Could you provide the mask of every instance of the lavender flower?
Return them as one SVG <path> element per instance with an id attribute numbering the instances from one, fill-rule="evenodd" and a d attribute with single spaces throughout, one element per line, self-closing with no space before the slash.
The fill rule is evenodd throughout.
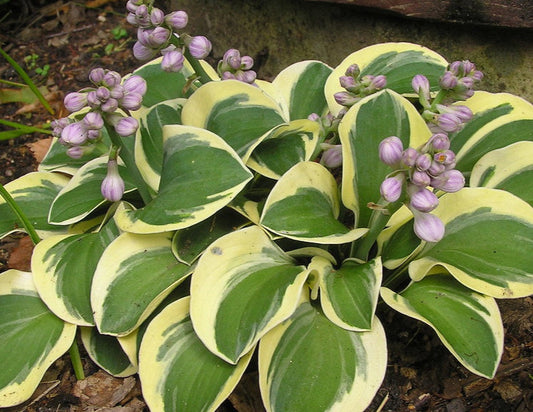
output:
<path id="1" fill-rule="evenodd" d="M 138 122 L 135 118 L 131 117 L 124 117 L 119 119 L 115 126 L 115 130 L 117 134 L 123 137 L 127 137 L 135 134 L 139 126 Z"/>
<path id="2" fill-rule="evenodd" d="M 404 180 L 405 179 L 404 174 L 400 173 L 394 176 L 386 178 L 382 183 L 380 187 L 380 192 L 382 197 L 388 202 L 393 202 L 397 201 L 400 197 L 402 193 L 403 188 Z"/>
<path id="3" fill-rule="evenodd" d="M 199 59 L 203 59 L 208 56 L 211 51 L 212 47 L 211 42 L 204 36 L 193 36 L 188 45 L 189 51 L 194 58 Z"/>
<path id="4" fill-rule="evenodd" d="M 323 143 L 321 146 L 324 150 L 325 149 L 321 156 L 320 163 L 328 168 L 333 169 L 338 167 L 342 165 L 342 145 L 332 145 Z"/>
<path id="5" fill-rule="evenodd" d="M 183 29 L 187 26 L 188 20 L 188 16 L 186 12 L 184 11 L 175 11 L 165 16 L 165 21 L 168 26 L 173 30 L 179 30 Z"/>
<path id="6" fill-rule="evenodd" d="M 398 165 L 402 158 L 403 149 L 403 145 L 401 140 L 396 136 L 391 136 L 381 141 L 379 145 L 379 156 L 381 161 L 387 165 L 392 166 Z"/>
<path id="7" fill-rule="evenodd" d="M 437 196 L 431 191 L 424 187 L 423 188 L 413 185 L 412 188 L 413 193 L 411 193 L 410 198 L 410 206 L 413 208 L 422 212 L 430 212 L 437 207 L 439 202 Z"/>
<path id="8" fill-rule="evenodd" d="M 87 105 L 87 96 L 85 93 L 73 92 L 75 93 L 70 93 L 65 96 L 64 103 L 66 109 L 71 113 L 76 112 L 80 110 Z"/>
<path id="9" fill-rule="evenodd" d="M 88 136 L 87 135 L 87 130 L 81 122 L 76 122 L 68 125 L 62 130 L 61 135 L 61 139 L 63 143 L 70 145 L 76 146 L 84 144 L 87 140 Z"/>
<path id="10" fill-rule="evenodd" d="M 181 51 L 176 50 L 172 50 L 165 53 L 162 60 L 161 67 L 164 71 L 171 72 L 179 72 L 183 67 L 185 59 Z"/>
<path id="11" fill-rule="evenodd" d="M 414 216 L 414 224 L 413 228 L 415 233 L 420 239 L 425 241 L 434 243 L 440 241 L 443 237 L 445 232 L 445 228 L 443 222 L 436 216 L 432 214 L 428 213 L 421 212 L 413 208 L 410 208 Z"/>
<path id="12" fill-rule="evenodd" d="M 106 176 L 102 182 L 101 187 L 101 192 L 103 197 L 107 200 L 114 202 L 118 201 L 122 198 L 125 188 L 125 184 L 119 173 L 117 160 L 110 159 L 108 162 L 108 168 Z"/>

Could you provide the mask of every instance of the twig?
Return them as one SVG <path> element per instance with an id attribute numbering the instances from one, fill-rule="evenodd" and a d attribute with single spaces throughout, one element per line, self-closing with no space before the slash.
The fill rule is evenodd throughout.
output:
<path id="1" fill-rule="evenodd" d="M 81 27 L 77 28 L 67 31 L 60 32 L 45 36 L 46 39 L 57 37 L 81 31 L 89 29 L 95 26 L 93 25 L 88 25 Z"/>

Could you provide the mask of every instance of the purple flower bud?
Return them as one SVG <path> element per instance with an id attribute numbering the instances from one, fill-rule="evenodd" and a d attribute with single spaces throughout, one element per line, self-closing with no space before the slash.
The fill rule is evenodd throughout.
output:
<path id="1" fill-rule="evenodd" d="M 115 125 L 115 130 L 119 135 L 123 137 L 127 137 L 135 134 L 138 128 L 138 122 L 135 118 L 131 117 L 124 117 L 119 120 Z"/>
<path id="2" fill-rule="evenodd" d="M 439 202 L 438 198 L 434 193 L 429 190 L 425 188 L 421 188 L 414 192 L 410 197 L 410 203 L 411 207 L 422 212 L 429 212 L 433 210 L 438 206 Z"/>
<path id="3" fill-rule="evenodd" d="M 135 11 L 135 15 L 139 18 L 142 19 L 149 16 L 148 7 L 144 4 L 140 4 Z"/>
<path id="4" fill-rule="evenodd" d="M 164 13 L 161 9 L 154 7 L 153 7 L 150 13 L 150 20 L 153 26 L 158 26 L 163 22 L 165 18 L 165 14 Z"/>
<path id="5" fill-rule="evenodd" d="M 253 84 L 256 79 L 257 76 L 255 71 L 251 70 L 246 70 L 248 71 L 238 71 L 235 75 L 236 79 L 249 84 Z"/>
<path id="6" fill-rule="evenodd" d="M 95 68 L 90 71 L 89 76 L 89 80 L 96 85 L 97 85 L 103 81 L 105 74 L 105 70 L 102 68 Z"/>
<path id="7" fill-rule="evenodd" d="M 111 113 L 115 112 L 118 108 L 118 102 L 116 99 L 110 98 L 108 100 L 103 103 L 102 104 L 100 107 L 102 111 L 107 113 Z"/>
<path id="8" fill-rule="evenodd" d="M 96 97 L 100 102 L 104 102 L 108 100 L 110 97 L 110 90 L 106 87 L 100 86 L 96 91 Z"/>
<path id="9" fill-rule="evenodd" d="M 204 36 L 194 36 L 190 41 L 188 45 L 189 52 L 194 58 L 199 59 L 203 59 L 208 56 L 211 51 L 212 47 L 211 42 Z"/>
<path id="10" fill-rule="evenodd" d="M 70 158 L 74 159 L 78 159 L 82 157 L 84 153 L 84 149 L 80 146 L 71 146 L 73 147 L 69 147 L 66 151 L 66 153 Z"/>
<path id="11" fill-rule="evenodd" d="M 414 231 L 417 236 L 422 240 L 429 242 L 436 242 L 440 241 L 443 237 L 445 232 L 445 227 L 441 220 L 436 216 L 429 213 L 421 212 L 415 209 L 411 208 L 414 216 Z"/>
<path id="12" fill-rule="evenodd" d="M 87 132 L 88 141 L 89 140 L 96 140 L 100 138 L 101 136 L 101 129 L 89 129 Z"/>
<path id="13" fill-rule="evenodd" d="M 101 103 L 96 94 L 96 91 L 89 91 L 91 92 L 87 93 L 87 102 L 89 106 L 93 109 L 94 109 L 98 108 L 101 104 Z"/>
<path id="14" fill-rule="evenodd" d="M 462 173 L 457 170 L 453 169 L 451 170 L 447 170 L 435 177 L 431 181 L 431 186 L 442 191 L 450 193 L 456 192 L 463 188 L 465 184 L 465 179 Z"/>
<path id="15" fill-rule="evenodd" d="M 446 132 L 456 132 L 461 128 L 462 124 L 461 120 L 455 114 L 451 113 L 440 114 L 437 118 L 437 123 L 439 128 Z"/>
<path id="16" fill-rule="evenodd" d="M 433 161 L 430 167 L 427 171 L 432 177 L 435 177 L 443 173 L 445 170 L 446 169 L 444 165 L 440 163 Z"/>
<path id="17" fill-rule="evenodd" d="M 147 87 L 146 81 L 140 76 L 136 75 L 132 75 L 126 79 L 122 85 L 126 93 L 137 93 L 143 95 L 146 93 Z"/>
<path id="18" fill-rule="evenodd" d="M 437 133 L 432 136 L 429 141 L 432 147 L 435 151 L 440 151 L 449 149 L 450 145 L 450 141 L 447 135 L 443 133 Z"/>
<path id="19" fill-rule="evenodd" d="M 462 105 L 451 105 L 453 106 L 448 106 L 448 109 L 452 111 L 452 113 L 456 115 L 463 123 L 467 122 L 471 120 L 473 116 L 473 114 L 470 108 L 466 106 Z"/>
<path id="20" fill-rule="evenodd" d="M 475 70 L 471 75 L 471 76 L 474 80 L 475 81 L 481 81 L 484 76 L 482 72 L 478 70 Z"/>
<path id="21" fill-rule="evenodd" d="M 337 103 L 343 106 L 351 106 L 361 99 L 360 97 L 356 96 L 351 93 L 346 91 L 347 92 L 339 92 L 334 94 L 334 98 Z"/>
<path id="22" fill-rule="evenodd" d="M 76 112 L 80 110 L 87 105 L 87 97 L 86 93 L 80 93 L 74 92 L 76 93 L 70 93 L 65 96 L 64 103 L 66 109 L 70 112 Z"/>
<path id="23" fill-rule="evenodd" d="M 441 88 L 447 90 L 453 89 L 457 86 L 458 82 L 456 75 L 450 71 L 448 71 L 444 73 L 444 74 L 440 79 L 439 83 Z"/>
<path id="24" fill-rule="evenodd" d="M 177 50 L 173 50 L 164 54 L 161 64 L 161 68 L 165 71 L 170 72 L 179 72 L 183 67 L 184 61 L 184 57 L 181 52 Z"/>
<path id="25" fill-rule="evenodd" d="M 56 137 L 60 137 L 63 130 L 68 124 L 72 123 L 72 122 L 71 118 L 66 117 L 54 120 L 51 122 L 51 126 L 53 130 L 53 135 Z"/>
<path id="26" fill-rule="evenodd" d="M 429 100 L 430 98 L 430 86 L 429 81 L 426 76 L 419 74 L 418 74 L 413 77 L 412 82 L 412 87 L 415 92 L 425 98 L 425 100 Z"/>
<path id="27" fill-rule="evenodd" d="M 128 1 L 126 4 L 126 9 L 131 13 L 135 13 L 136 9 L 137 11 L 138 6 L 135 1 L 129 0 Z"/>
<path id="28" fill-rule="evenodd" d="M 382 197 L 388 202 L 393 202 L 397 201 L 400 197 L 402 193 L 403 185 L 405 179 L 404 175 L 401 173 L 391 177 L 386 178 L 382 183 L 380 187 L 380 192 Z"/>
<path id="29" fill-rule="evenodd" d="M 176 11 L 169 14 L 165 17 L 165 22 L 174 30 L 179 30 L 183 29 L 187 26 L 188 20 L 188 16 L 186 12 L 184 11 Z"/>
<path id="30" fill-rule="evenodd" d="M 435 161 L 442 164 L 446 166 L 448 166 L 455 163 L 455 154 L 453 151 L 449 150 L 443 150 L 443 151 L 435 153 L 434 158 Z"/>
<path id="31" fill-rule="evenodd" d="M 425 171 L 416 170 L 412 173 L 410 181 L 415 185 L 420 187 L 424 187 L 429 186 L 431 182 L 431 178 L 430 177 Z"/>
<path id="32" fill-rule="evenodd" d="M 82 120 L 83 124 L 87 130 L 96 130 L 100 129 L 104 126 L 104 122 L 102 117 L 100 113 L 96 112 L 88 112 Z"/>
<path id="33" fill-rule="evenodd" d="M 320 122 L 320 116 L 316 113 L 311 113 L 308 117 L 307 119 L 313 121 Z"/>
<path id="34" fill-rule="evenodd" d="M 241 66 L 241 58 L 239 50 L 235 49 L 230 49 L 225 52 L 225 53 L 222 60 L 226 65 L 235 70 L 238 70 Z"/>
<path id="35" fill-rule="evenodd" d="M 142 95 L 135 93 L 131 92 L 133 93 L 127 93 L 120 101 L 120 107 L 127 110 L 139 110 L 142 104 Z"/>
<path id="36" fill-rule="evenodd" d="M 417 159 L 419 155 L 419 152 L 415 149 L 410 147 L 403 151 L 402 156 L 402 163 L 407 167 L 414 167 Z"/>
<path id="37" fill-rule="evenodd" d="M 119 73 L 115 71 L 107 71 L 103 79 L 103 84 L 108 87 L 111 88 L 116 87 L 114 86 L 120 85 L 122 79 Z"/>
<path id="38" fill-rule="evenodd" d="M 347 67 L 345 74 L 346 76 L 350 76 L 356 78 L 360 75 L 360 69 L 358 65 L 357 64 L 353 64 Z"/>
<path id="39" fill-rule="evenodd" d="M 241 60 L 241 64 L 240 69 L 243 70 L 249 70 L 253 68 L 254 62 L 253 58 L 249 56 L 242 56 Z"/>
<path id="40" fill-rule="evenodd" d="M 384 139 L 380 142 L 378 150 L 380 160 L 387 165 L 392 166 L 397 166 L 402 159 L 403 147 L 402 141 L 398 137 L 394 136 L 391 136 Z"/>
<path id="41" fill-rule="evenodd" d="M 386 76 L 382 75 L 378 75 L 372 78 L 371 85 L 370 85 L 372 89 L 377 90 L 379 90 L 384 89 L 387 83 Z"/>
<path id="42" fill-rule="evenodd" d="M 354 78 L 355 77 L 349 76 L 341 76 L 339 79 L 340 86 L 349 91 L 356 91 L 359 85 L 358 84 Z"/>
<path id="43" fill-rule="evenodd" d="M 320 163 L 328 168 L 333 169 L 338 167 L 342 165 L 342 145 L 326 145 L 326 150 L 322 154 L 321 158 Z"/>
<path id="44" fill-rule="evenodd" d="M 114 202 L 119 201 L 122 197 L 125 189 L 125 185 L 123 180 L 120 176 L 118 168 L 117 160 L 108 160 L 108 167 L 107 174 L 102 182 L 101 187 L 101 192 L 103 197 L 107 200 Z"/>
<path id="45" fill-rule="evenodd" d="M 157 51 L 151 48 L 149 48 L 137 41 L 133 46 L 133 53 L 135 58 L 141 61 L 149 60 L 150 59 L 156 55 Z"/>
<path id="46" fill-rule="evenodd" d="M 119 100 L 124 97 L 125 91 L 124 87 L 121 85 L 120 85 L 113 87 L 110 91 L 110 97 Z"/>
<path id="47" fill-rule="evenodd" d="M 469 61 L 470 60 L 466 60 L 462 62 L 463 70 L 465 76 L 469 74 L 476 69 L 475 64 Z"/>
<path id="48" fill-rule="evenodd" d="M 425 171 L 429 169 L 431 165 L 432 161 L 431 156 L 428 154 L 420 154 L 416 159 L 415 164 L 416 168 L 421 171 Z"/>
<path id="49" fill-rule="evenodd" d="M 223 72 L 221 78 L 224 80 L 234 80 L 236 79 L 234 74 L 228 71 L 224 71 L 226 72 Z"/>
<path id="50" fill-rule="evenodd" d="M 147 48 L 156 49 L 164 45 L 168 40 L 170 36 L 171 32 L 167 29 L 163 27 L 159 26 L 152 29 L 144 29 L 140 28 L 137 32 L 138 41 Z"/>
<path id="51" fill-rule="evenodd" d="M 474 80 L 470 77 L 464 77 L 459 80 L 459 84 L 460 84 L 466 88 L 468 89 L 472 89 L 474 85 Z"/>
<path id="52" fill-rule="evenodd" d="M 126 17 L 126 21 L 130 24 L 134 26 L 138 26 L 137 18 L 134 12 L 129 12 Z"/>
<path id="53" fill-rule="evenodd" d="M 87 138 L 87 131 L 80 121 L 75 123 L 72 123 L 66 126 L 63 130 L 61 134 L 61 138 L 64 143 L 75 146 L 80 145 L 86 142 Z"/>
<path id="54" fill-rule="evenodd" d="M 452 74 L 456 75 L 456 76 L 460 74 L 460 71 L 462 71 L 462 62 L 460 61 L 453 61 L 449 66 L 449 71 L 453 73 Z"/>

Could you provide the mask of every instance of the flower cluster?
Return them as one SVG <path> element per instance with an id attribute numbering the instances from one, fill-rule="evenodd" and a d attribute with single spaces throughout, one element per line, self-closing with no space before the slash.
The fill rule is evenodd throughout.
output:
<path id="1" fill-rule="evenodd" d="M 348 67 L 344 75 L 339 78 L 340 85 L 346 90 L 334 94 L 334 97 L 337 103 L 346 107 L 350 107 L 364 97 L 385 88 L 387 81 L 385 75 L 376 75 L 378 76 L 368 75 L 360 76 L 360 70 L 358 64 L 353 64 Z"/>
<path id="2" fill-rule="evenodd" d="M 82 119 L 77 121 L 69 117 L 59 119 L 52 122 L 53 134 L 59 138 L 60 143 L 68 146 L 67 153 L 73 158 L 80 158 L 83 154 L 83 148 L 92 142 L 98 141 L 101 137 L 101 132 L 105 122 L 111 125 L 119 136 L 125 137 L 134 134 L 138 127 L 138 122 L 134 117 L 122 115 L 119 110 L 126 114 L 131 110 L 138 110 L 141 106 L 143 96 L 146 91 L 146 81 L 139 76 L 130 76 L 125 80 L 116 72 L 97 68 L 90 71 L 89 78 L 95 87 L 86 88 L 79 91 L 67 94 L 64 100 L 65 108 L 72 114 L 88 107 L 89 111 L 84 114 Z"/>
<path id="3" fill-rule="evenodd" d="M 380 191 L 384 200 L 388 202 L 397 202 L 405 192 L 405 203 L 414 215 L 414 231 L 419 238 L 429 242 L 437 242 L 444 236 L 444 226 L 438 217 L 430 214 L 438 205 L 439 201 L 433 189 L 451 193 L 463 189 L 465 180 L 461 172 L 455 169 L 455 154 L 450 149 L 450 141 L 447 135 L 442 133 L 438 133 L 431 136 L 427 143 L 416 149 L 410 147 L 404 150 L 402 142 L 398 137 L 392 136 L 385 139 L 379 144 L 379 155 L 382 162 L 395 169 L 381 184 Z"/>
<path id="4" fill-rule="evenodd" d="M 128 12 L 127 21 L 137 28 L 137 40 L 133 47 L 134 56 L 141 61 L 152 59 L 159 53 L 163 54 L 162 67 L 165 71 L 177 72 L 182 69 L 185 59 L 185 49 L 187 48 L 191 56 L 197 59 L 203 59 L 210 53 L 212 46 L 210 41 L 205 36 L 191 36 L 185 33 L 180 33 L 188 24 L 188 14 L 184 11 L 176 11 L 166 14 L 160 9 L 152 6 L 153 0 L 129 0 L 126 5 Z"/>
<path id="5" fill-rule="evenodd" d="M 248 56 L 241 56 L 239 50 L 235 49 L 228 49 L 223 57 L 219 62 L 217 66 L 217 71 L 223 80 L 234 79 L 247 83 L 252 84 L 256 81 L 256 72 L 252 70 L 254 62 L 252 57 Z"/>
<path id="6" fill-rule="evenodd" d="M 474 92 L 473 86 L 483 78 L 483 73 L 476 69 L 474 64 L 467 60 L 465 61 L 458 61 L 451 63 L 448 69 L 440 79 L 439 83 L 440 91 L 432 101 L 430 90 L 430 85 L 428 79 L 424 76 L 419 74 L 414 77 L 412 81 L 412 87 L 419 97 L 419 101 L 423 109 L 422 116 L 428 123 L 431 129 L 435 132 L 453 133 L 461 129 L 465 123 L 472 118 L 472 112 L 466 105 L 450 104 L 458 100 L 464 100 L 472 96 Z"/>

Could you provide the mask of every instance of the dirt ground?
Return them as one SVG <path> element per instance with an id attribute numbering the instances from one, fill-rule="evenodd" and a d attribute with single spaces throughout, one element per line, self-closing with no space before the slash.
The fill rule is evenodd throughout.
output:
<path id="1" fill-rule="evenodd" d="M 401 315 L 388 312 L 380 316 L 387 332 L 389 344 L 389 363 L 385 380 L 368 411 L 437 411 L 441 412 L 484 411 L 533 411 L 533 298 L 499 301 L 506 332 L 504 357 L 494 380 L 477 377 L 464 368 L 449 354 L 429 327 Z M 1 119 L 39 126 L 66 114 L 62 104 L 63 95 L 88 85 L 87 76 L 90 69 L 101 66 L 115 70 L 124 75 L 138 65 L 130 53 L 135 33 L 125 22 L 123 1 L 98 0 L 77 2 L 60 1 L 54 2 L 24 0 L 0 6 L 0 17 L 4 16 L 0 37 L 1 47 L 18 62 L 43 89 L 55 112 L 53 117 L 34 101 L 9 102 L 4 93 L 0 93 Z M 114 378 L 99 370 L 86 355 L 81 354 L 87 379 L 76 382 L 68 355 L 63 356 L 49 369 L 32 400 L 6 411 L 142 411 L 147 409 L 143 401 L 137 376 L 122 379 Z M 49 136 L 41 133 L 0 142 L 0 182 L 4 184 L 35 169 L 46 148 Z M 263 410 L 258 392 L 257 372 L 249 369 L 241 383 L 227 401 L 219 408 L 219 412 L 240 411 L 256 412 Z M 31 244 L 25 236 L 11 236 L 0 242 L 0 272 L 10 268 L 28 270 Z M 21 81 L 13 69 L 2 59 L 0 63 L 0 79 L 15 82 Z M 0 84 L 0 92 L 13 87 Z M 42 75 L 45 65 L 49 65 L 48 74 Z"/>

